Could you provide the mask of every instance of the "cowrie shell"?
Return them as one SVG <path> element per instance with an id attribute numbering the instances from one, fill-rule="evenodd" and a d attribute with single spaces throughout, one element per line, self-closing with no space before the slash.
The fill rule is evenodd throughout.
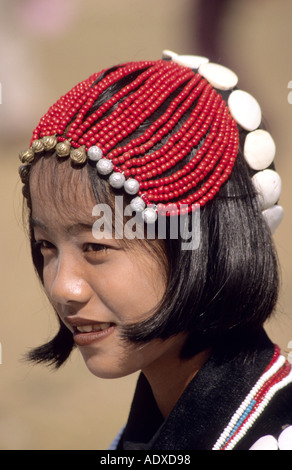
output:
<path id="1" fill-rule="evenodd" d="M 262 116 L 261 109 L 258 102 L 252 95 L 247 92 L 240 90 L 234 90 L 230 95 L 228 99 L 228 104 L 231 114 L 238 124 L 244 129 L 248 131 L 252 131 L 258 128 L 262 120 Z"/>

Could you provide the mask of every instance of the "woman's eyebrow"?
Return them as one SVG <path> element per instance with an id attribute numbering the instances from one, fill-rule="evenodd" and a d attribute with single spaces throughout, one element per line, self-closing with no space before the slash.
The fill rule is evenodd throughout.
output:
<path id="1" fill-rule="evenodd" d="M 72 224 L 65 227 L 65 231 L 70 234 L 72 235 L 76 235 L 81 232 L 84 231 L 92 231 L 93 223 L 90 223 L 85 221 L 83 222 L 76 222 Z"/>
<path id="2" fill-rule="evenodd" d="M 64 230 L 68 233 L 72 235 L 75 235 L 83 231 L 92 231 L 93 223 L 94 222 L 82 221 L 77 221 L 73 223 L 64 227 Z M 39 219 L 31 218 L 31 227 L 33 228 L 38 227 L 44 230 L 45 231 L 49 231 L 49 228 L 41 221 Z"/>
<path id="3" fill-rule="evenodd" d="M 47 230 L 47 228 L 45 224 L 39 220 L 34 218 L 31 218 L 30 220 L 30 224 L 32 228 L 38 227 L 44 230 Z"/>

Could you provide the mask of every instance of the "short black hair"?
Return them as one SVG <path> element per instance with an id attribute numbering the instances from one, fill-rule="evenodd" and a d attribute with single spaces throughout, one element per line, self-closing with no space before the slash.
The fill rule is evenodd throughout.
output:
<path id="1" fill-rule="evenodd" d="M 176 238 L 167 237 L 163 242 L 167 262 L 168 280 L 164 297 L 151 316 L 145 321 L 125 327 L 123 337 L 131 342 L 148 342 L 156 338 L 166 339 L 181 332 L 188 332 L 188 338 L 182 352 L 182 357 L 190 357 L 206 347 L 219 351 L 251 350 L 265 322 L 274 310 L 277 301 L 279 288 L 279 276 L 278 263 L 270 231 L 262 215 L 258 202 L 258 198 L 251 180 L 251 172 L 244 160 L 241 143 L 238 155 L 230 177 L 213 200 L 200 209 L 200 243 L 196 250 L 183 250 L 180 233 Z M 59 367 L 65 362 L 74 347 L 72 334 L 59 319 L 59 331 L 53 339 L 44 345 L 33 349 L 29 354 L 29 359 L 35 362 L 44 362 Z M 91 165 L 87 163 L 86 167 L 97 202 L 109 202 L 108 195 L 109 191 L 107 183 L 101 178 L 97 176 Z M 92 108 L 91 113 L 121 88 L 137 76 L 137 71 L 135 76 L 124 78 L 104 92 Z M 33 263 L 42 282 L 42 257 L 33 242 L 33 232 L 30 226 L 30 234 Z M 172 97 L 156 112 L 162 114 Z M 192 218 L 189 214 L 189 231 L 192 231 Z M 138 130 L 141 134 L 147 125 L 151 125 L 150 121 Z M 29 188 L 26 192 L 29 203 Z M 245 132 L 240 128 L 241 136 Z M 169 216 L 166 223 L 170 223 Z"/>
<path id="2" fill-rule="evenodd" d="M 239 154 L 232 173 L 229 179 L 212 202 L 200 209 L 200 244 L 196 250 L 182 250 L 183 241 L 180 237 L 164 240 L 169 264 L 169 280 L 164 298 L 160 307 L 153 317 L 127 329 L 127 336 L 133 341 L 149 340 L 157 337 L 166 338 L 180 331 L 189 331 L 189 338 L 182 352 L 183 356 L 191 356 L 206 347 L 216 348 L 217 354 L 252 350 L 263 326 L 274 310 L 278 298 L 279 288 L 279 272 L 278 261 L 270 230 L 262 215 L 247 166 L 241 154 Z"/>

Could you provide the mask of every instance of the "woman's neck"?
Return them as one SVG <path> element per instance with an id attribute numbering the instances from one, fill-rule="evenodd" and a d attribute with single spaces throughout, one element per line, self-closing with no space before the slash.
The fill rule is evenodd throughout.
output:
<path id="1" fill-rule="evenodd" d="M 185 359 L 181 359 L 175 347 L 174 349 L 168 352 L 168 354 L 160 357 L 147 368 L 143 370 L 143 372 L 151 386 L 154 397 L 162 415 L 165 419 L 169 414 L 188 385 L 210 356 L 210 351 L 206 349 L 191 358 Z"/>

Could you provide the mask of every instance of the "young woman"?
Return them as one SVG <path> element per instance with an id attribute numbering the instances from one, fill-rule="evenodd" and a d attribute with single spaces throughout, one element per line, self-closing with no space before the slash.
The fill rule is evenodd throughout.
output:
<path id="1" fill-rule="evenodd" d="M 59 332 L 50 342 L 32 351 L 30 360 L 61 366 L 77 345 L 89 370 L 98 377 L 120 377 L 141 370 L 128 421 L 111 448 L 115 449 L 188 450 L 271 448 L 292 448 L 292 379 L 291 366 L 266 336 L 262 325 L 275 309 L 279 285 L 277 261 L 270 234 L 281 221 L 283 210 L 277 203 L 280 195 L 281 181 L 273 166 L 275 147 L 272 137 L 263 127 L 260 107 L 252 96 L 237 88 L 237 76 L 232 71 L 198 56 L 181 56 L 165 50 L 162 60 L 126 63 L 97 73 L 80 83 L 57 101 L 40 121 L 32 136 L 30 148 L 19 155 L 23 164 L 20 169 L 27 209 L 33 262 L 60 323 Z"/>

